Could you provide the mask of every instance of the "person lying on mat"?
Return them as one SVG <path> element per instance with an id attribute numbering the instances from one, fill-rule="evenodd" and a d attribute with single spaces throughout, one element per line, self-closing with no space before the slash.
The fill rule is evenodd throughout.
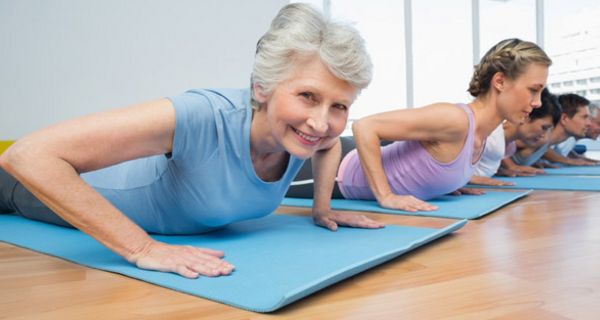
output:
<path id="1" fill-rule="evenodd" d="M 561 111 L 556 97 L 546 89 L 543 89 L 541 97 L 542 107 L 533 109 L 528 118 L 522 123 L 513 123 L 506 121 L 496 128 L 487 139 L 481 159 L 475 168 L 474 173 L 470 180 L 469 184 L 496 186 L 513 185 L 513 183 L 490 178 L 495 175 L 506 176 L 529 176 L 544 173 L 542 169 L 526 166 L 520 166 L 513 163 L 509 158 L 517 151 L 517 142 L 522 143 L 533 148 L 544 144 L 548 139 L 553 126 L 557 123 L 560 117 Z"/>
<path id="2" fill-rule="evenodd" d="M 355 121 L 352 127 L 357 148 L 345 155 L 338 170 L 337 183 L 341 195 L 348 199 L 375 199 L 381 207 L 411 211 L 437 209 L 424 201 L 455 191 L 464 186 L 469 180 L 484 148 L 486 137 L 505 120 L 515 123 L 523 123 L 533 109 L 541 106 L 540 95 L 547 81 L 548 68 L 551 62 L 546 53 L 535 44 L 517 39 L 508 39 L 500 42 L 490 49 L 476 67 L 468 90 L 476 99 L 468 104 L 438 103 L 421 108 L 399 110 L 372 115 Z M 294 189 L 308 185 L 299 185 L 291 187 L 287 195 L 301 194 Z M 382 147 L 381 141 L 394 141 Z"/>
<path id="3" fill-rule="evenodd" d="M 293 178 L 305 159 L 314 156 L 318 178 L 313 211 L 316 224 L 335 230 L 338 225 L 380 229 L 381 224 L 362 216 L 330 211 L 329 197 L 334 181 L 340 146 L 338 137 L 346 125 L 349 108 L 359 93 L 371 80 L 372 66 L 362 38 L 352 26 L 328 21 L 318 11 L 305 4 L 289 4 L 278 13 L 267 32 L 258 42 L 250 89 L 192 90 L 177 96 L 72 120 L 33 133 L 18 141 L 1 156 L 0 164 L 6 171 L 0 172 L 0 211 L 16 213 L 27 218 L 78 228 L 140 268 L 175 273 L 192 279 L 200 275 L 215 276 L 230 274 L 235 267 L 222 259 L 224 253 L 216 250 L 169 245 L 152 239 L 147 233 L 174 234 L 197 234 L 224 226 L 235 221 L 258 218 L 269 214 L 277 208 Z"/>
<path id="4" fill-rule="evenodd" d="M 569 137 L 568 139 L 557 145 L 553 146 L 553 149 L 562 156 L 566 157 L 569 159 L 576 159 L 580 161 L 586 161 L 584 162 L 599 164 L 600 160 L 594 159 L 589 158 L 584 155 L 586 149 L 582 152 L 576 152 L 576 147 L 578 140 L 574 137 Z M 599 106 L 590 104 L 588 107 L 590 116 L 590 126 L 586 132 L 584 139 L 596 140 L 600 134 L 600 112 L 598 112 Z"/>
<path id="5" fill-rule="evenodd" d="M 563 108 L 563 112 L 559 123 L 552 132 L 551 137 L 552 145 L 550 149 L 546 152 L 542 158 L 552 163 L 558 163 L 568 165 L 595 165 L 596 161 L 589 161 L 582 158 L 568 158 L 567 155 L 573 148 L 577 139 L 585 138 L 591 126 L 591 120 L 589 106 L 590 102 L 585 98 L 576 94 L 563 94 L 558 98 Z"/>
<path id="6" fill-rule="evenodd" d="M 575 94 L 564 94 L 557 97 L 562 109 L 561 117 L 559 121 L 552 131 L 548 142 L 542 146 L 535 149 L 525 147 L 517 152 L 512 158 L 513 162 L 520 165 L 530 166 L 533 165 L 541 167 L 558 167 L 553 163 L 560 163 L 568 165 L 595 165 L 595 163 L 586 161 L 581 159 L 570 159 L 558 153 L 560 149 L 554 149 L 555 146 L 565 141 L 570 137 L 581 138 L 585 137 L 587 131 L 591 124 L 589 117 L 589 101 L 585 98 Z"/>

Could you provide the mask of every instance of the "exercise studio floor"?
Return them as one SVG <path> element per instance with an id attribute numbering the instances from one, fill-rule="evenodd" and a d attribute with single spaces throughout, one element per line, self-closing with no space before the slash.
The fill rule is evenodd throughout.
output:
<path id="1" fill-rule="evenodd" d="M 253 313 L 174 291 L 112 273 L 90 269 L 55 258 L 5 244 L 0 242 L 0 318 L 37 319 L 196 319 L 204 317 L 212 319 L 388 319 L 393 318 L 418 319 L 598 319 L 600 308 L 600 231 L 600 192 L 534 191 L 530 195 L 478 220 L 470 221 L 465 227 L 442 239 L 323 290 L 270 314 Z M 374 218 L 386 223 L 430 227 L 442 227 L 452 221 L 447 219 L 371 214 Z M 310 209 L 281 207 L 279 212 L 296 215 L 307 215 Z"/>

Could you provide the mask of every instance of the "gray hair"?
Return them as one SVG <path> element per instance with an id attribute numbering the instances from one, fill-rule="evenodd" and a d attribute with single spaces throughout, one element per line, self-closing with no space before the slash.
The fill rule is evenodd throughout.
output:
<path id="1" fill-rule="evenodd" d="M 293 3 L 282 8 L 272 22 L 270 28 L 260 39 L 257 44 L 255 60 L 251 77 L 251 89 L 254 84 L 258 84 L 265 94 L 270 94 L 277 84 L 286 79 L 290 70 L 294 67 L 296 58 L 317 55 L 321 60 L 336 77 L 349 83 L 360 91 L 368 86 L 372 78 L 372 64 L 363 39 L 355 28 L 348 24 L 330 21 L 310 5 L 301 3 Z M 256 104 L 254 93 L 251 100 Z"/>
<path id="2" fill-rule="evenodd" d="M 597 116 L 600 109 L 600 106 L 596 104 L 589 104 L 590 117 L 593 119 L 594 118 Z"/>

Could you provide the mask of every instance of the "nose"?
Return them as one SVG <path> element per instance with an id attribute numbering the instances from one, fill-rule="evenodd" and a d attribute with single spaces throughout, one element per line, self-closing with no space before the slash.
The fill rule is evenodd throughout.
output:
<path id="1" fill-rule="evenodd" d="M 314 108 L 307 120 L 307 125 L 312 129 L 313 129 L 316 134 L 325 134 L 329 128 L 328 119 L 328 111 L 329 111 L 327 107 L 320 106 Z"/>
<path id="2" fill-rule="evenodd" d="M 533 108 L 537 108 L 541 107 L 542 104 L 541 99 L 541 91 L 540 93 L 536 94 L 531 104 L 531 105 Z"/>

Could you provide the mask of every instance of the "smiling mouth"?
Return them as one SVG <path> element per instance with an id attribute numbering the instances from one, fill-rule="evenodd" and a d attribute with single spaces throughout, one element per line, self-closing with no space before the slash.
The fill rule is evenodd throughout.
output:
<path id="1" fill-rule="evenodd" d="M 302 132 L 297 129 L 292 127 L 293 131 L 304 141 L 301 141 L 307 144 L 313 145 L 319 142 L 322 138 L 323 137 L 319 137 L 306 134 Z"/>

